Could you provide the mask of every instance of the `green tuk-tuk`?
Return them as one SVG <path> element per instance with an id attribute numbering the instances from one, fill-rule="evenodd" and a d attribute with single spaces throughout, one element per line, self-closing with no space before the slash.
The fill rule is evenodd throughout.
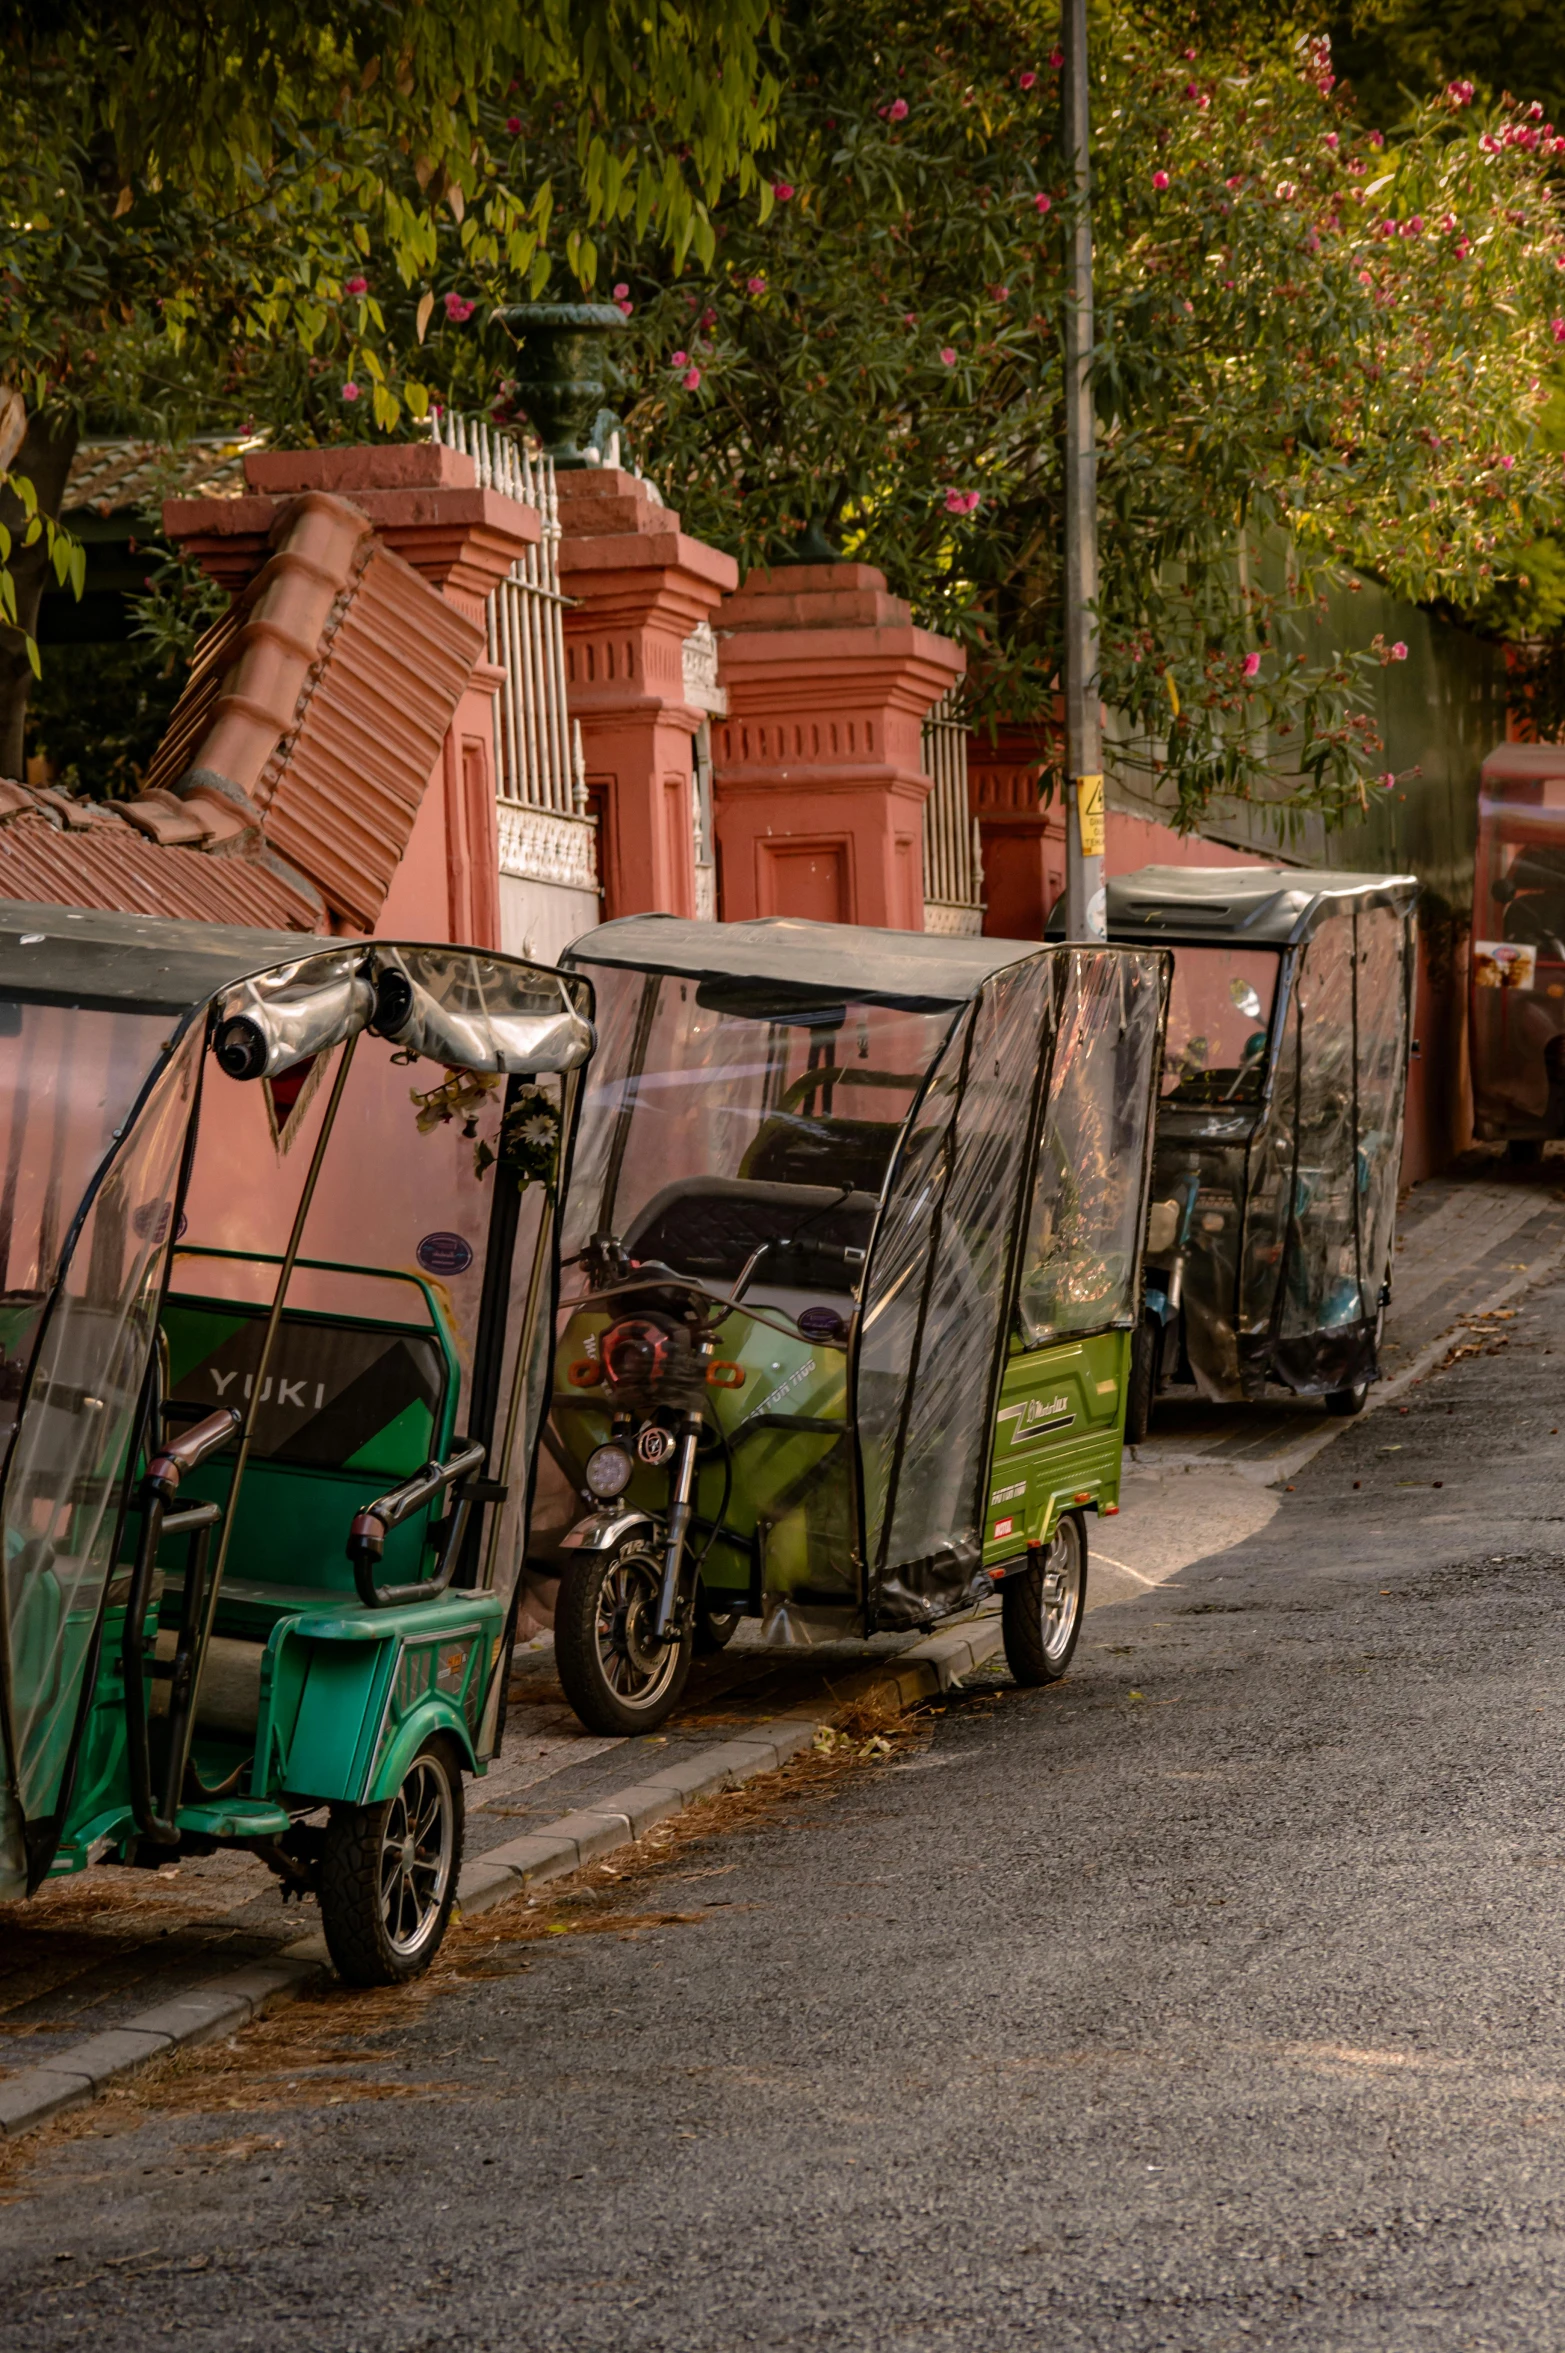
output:
<path id="1" fill-rule="evenodd" d="M 4 903 L 0 912 L 0 1554 L 1 1897 L 101 1861 L 141 1865 L 230 1845 L 262 1856 L 291 1891 L 318 1893 L 333 1960 L 353 1983 L 392 1983 L 426 1966 L 444 1933 L 461 1862 L 463 1773 L 484 1771 L 503 1727 L 504 1653 L 552 1335 L 554 1179 L 592 1037 L 587 983 L 510 957 L 459 948 L 337 941 Z"/>
<path id="2" fill-rule="evenodd" d="M 564 1690 L 584 1722 L 600 1732 L 650 1729 L 676 1705 L 695 1645 L 721 1645 L 748 1614 L 780 1645 L 926 1626 L 1001 1586 L 1007 1655 L 1017 1676 L 1036 1683 L 1064 1673 L 1078 1632 L 1087 1572 L 1085 1512 L 1117 1510 L 1123 1416 L 1166 985 L 1163 956 L 770 920 L 723 925 L 649 916 L 607 924 L 573 945 L 566 962 L 593 981 L 599 1033 L 562 1221 L 562 1297 L 552 1416 L 529 1535 L 530 1574 L 554 1596 L 556 1658 Z"/>

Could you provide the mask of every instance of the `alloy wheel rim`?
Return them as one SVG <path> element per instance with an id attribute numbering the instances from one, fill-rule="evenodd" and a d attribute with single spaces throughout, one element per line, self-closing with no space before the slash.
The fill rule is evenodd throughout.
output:
<path id="1" fill-rule="evenodd" d="M 1045 1655 L 1052 1664 L 1058 1661 L 1069 1647 L 1079 1611 L 1081 1591 L 1080 1551 L 1065 1527 L 1057 1533 L 1045 1558 L 1042 1580 L 1041 1618 Z"/>
<path id="2" fill-rule="evenodd" d="M 658 1643 L 652 1633 L 662 1580 L 649 1556 L 639 1553 L 623 1555 L 608 1568 L 599 1591 L 596 1637 L 600 1668 L 609 1689 L 624 1706 L 651 1707 L 662 1697 L 677 1670 L 681 1650 L 678 1642 Z"/>
<path id="3" fill-rule="evenodd" d="M 454 1807 L 449 1779 L 436 1756 L 423 1756 L 415 1761 L 389 1806 L 381 1850 L 381 1903 L 388 1944 L 402 1957 L 416 1953 L 436 1930 L 450 1879 L 454 1838 Z"/>

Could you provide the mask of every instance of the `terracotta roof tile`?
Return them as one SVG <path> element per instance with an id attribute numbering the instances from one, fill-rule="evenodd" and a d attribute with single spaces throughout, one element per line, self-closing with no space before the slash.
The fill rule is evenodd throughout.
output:
<path id="1" fill-rule="evenodd" d="M 143 838 L 110 810 L 101 810 L 102 822 L 67 830 L 41 807 L 0 821 L 0 898 L 302 931 L 315 930 L 319 911 L 263 864 L 239 858 L 215 858 L 197 849 L 171 848 Z M 26 789 L 6 782 L 7 795 Z"/>

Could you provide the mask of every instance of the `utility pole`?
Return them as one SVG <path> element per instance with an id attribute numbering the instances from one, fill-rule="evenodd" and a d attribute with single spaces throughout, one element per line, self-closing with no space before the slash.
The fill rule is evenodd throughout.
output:
<path id="1" fill-rule="evenodd" d="M 1067 830 L 1066 935 L 1074 943 L 1106 937 L 1103 881 L 1104 803 L 1098 624 L 1093 609 L 1098 596 L 1096 447 L 1089 364 L 1094 335 L 1093 272 L 1089 160 L 1089 99 L 1086 0 L 1062 0 L 1064 143 L 1071 170 L 1070 280 L 1066 310 L 1064 359 L 1065 439 L 1065 683 L 1066 729 L 1065 796 Z"/>

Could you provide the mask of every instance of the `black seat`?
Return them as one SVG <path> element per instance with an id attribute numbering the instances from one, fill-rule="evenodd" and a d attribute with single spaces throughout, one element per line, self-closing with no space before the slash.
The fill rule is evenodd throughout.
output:
<path id="1" fill-rule="evenodd" d="M 847 1293 L 858 1279 L 863 1260 L 844 1261 L 843 1250 L 867 1251 L 878 1203 L 875 1194 L 815 1184 L 766 1183 L 704 1176 L 667 1185 L 646 1204 L 623 1239 L 627 1252 L 638 1261 L 658 1261 L 700 1281 L 731 1284 L 762 1242 L 772 1245 L 756 1273 L 760 1283 Z"/>

